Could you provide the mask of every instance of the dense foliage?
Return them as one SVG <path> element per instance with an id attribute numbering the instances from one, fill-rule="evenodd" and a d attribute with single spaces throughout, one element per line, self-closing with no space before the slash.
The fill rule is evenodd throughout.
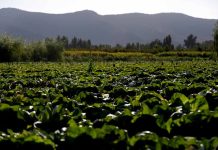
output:
<path id="1" fill-rule="evenodd" d="M 176 59 L 183 60 L 189 60 L 195 58 L 216 58 L 213 51 L 216 47 L 216 30 L 214 30 L 214 41 L 204 41 L 201 43 L 196 43 L 196 36 L 189 35 L 185 41 L 185 46 L 179 45 L 175 47 L 172 42 L 173 40 L 171 35 L 167 35 L 162 41 L 158 39 L 153 40 L 149 43 L 127 43 L 125 46 L 118 44 L 114 46 L 110 45 L 93 45 L 90 40 L 84 40 L 80 38 L 73 37 L 71 40 L 64 36 L 58 36 L 55 38 L 46 38 L 45 40 L 29 42 L 3 35 L 4 36 L 0 36 L 0 62 L 23 62 L 56 61 L 65 61 L 69 62 L 76 61 L 89 61 L 91 56 L 95 61 L 132 61 L 139 60 L 137 61 L 162 60 L 178 60 Z"/>
<path id="2" fill-rule="evenodd" d="M 195 36 L 191 34 L 187 37 L 188 38 L 184 40 L 184 41 L 186 48 L 190 48 L 188 49 L 195 47 L 196 45 L 197 36 Z"/>
<path id="3" fill-rule="evenodd" d="M 1 36 L 0 39 L 0 62 L 18 62 L 23 61 L 21 62 L 28 61 L 59 61 L 63 59 L 63 53 L 64 47 L 62 42 L 57 40 L 58 39 L 50 39 L 48 38 L 43 41 L 29 43 L 25 43 L 24 41 L 7 36 Z"/>
<path id="4" fill-rule="evenodd" d="M 157 62 L 135 63 L 99 63 L 95 64 L 81 63 L 66 64 L 56 63 L 0 64 L 0 117 L 1 121 L 0 126 L 0 149 L 55 149 L 59 150 L 74 149 L 117 149 L 216 149 L 218 148 L 218 132 L 217 128 L 218 124 L 218 63 L 210 61 L 195 61 L 191 62 Z"/>

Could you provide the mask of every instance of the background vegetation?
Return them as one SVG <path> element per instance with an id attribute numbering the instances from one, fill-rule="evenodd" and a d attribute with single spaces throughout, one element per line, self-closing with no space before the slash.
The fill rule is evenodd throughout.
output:
<path id="1" fill-rule="evenodd" d="M 0 62 L 28 61 L 59 61 L 63 60 L 63 55 L 64 47 L 63 43 L 55 39 L 50 39 L 48 38 L 43 41 L 34 42 L 30 43 L 26 43 L 22 40 L 21 39 L 17 39 L 7 36 L 4 36 L 0 37 Z"/>
<path id="2" fill-rule="evenodd" d="M 55 38 L 46 38 L 45 40 L 34 42 L 27 42 L 20 39 L 13 38 L 9 36 L 0 36 L 0 62 L 39 61 L 86 61 L 92 59 L 100 61 L 109 61 L 120 60 L 124 61 L 141 60 L 173 59 L 177 59 L 182 57 L 184 59 L 202 58 L 207 59 L 216 58 L 218 51 L 218 22 L 214 29 L 214 40 L 207 41 L 197 42 L 197 36 L 191 34 L 187 36 L 184 40 L 184 44 L 174 45 L 172 41 L 174 41 L 170 34 L 163 38 L 163 40 L 156 39 L 148 43 L 128 43 L 125 45 L 115 44 L 117 45 L 110 45 L 104 44 L 96 45 L 91 43 L 91 40 L 85 40 L 80 38 L 74 37 L 71 39 L 65 36 L 58 36 Z"/>

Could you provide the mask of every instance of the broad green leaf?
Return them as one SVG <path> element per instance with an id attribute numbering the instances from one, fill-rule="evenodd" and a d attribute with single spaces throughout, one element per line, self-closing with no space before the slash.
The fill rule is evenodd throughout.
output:
<path id="1" fill-rule="evenodd" d="M 168 132 L 169 134 L 171 132 L 172 126 L 173 121 L 171 117 L 165 124 L 166 128 L 166 129 Z"/>
<path id="2" fill-rule="evenodd" d="M 142 104 L 142 114 L 152 114 L 152 110 L 145 104 Z"/>
<path id="3" fill-rule="evenodd" d="M 77 126 L 76 122 L 72 119 L 71 118 L 68 122 L 69 127 L 77 127 Z"/>
<path id="4" fill-rule="evenodd" d="M 184 105 L 189 102 L 189 100 L 184 94 L 180 93 L 174 93 L 176 94 L 172 94 L 174 95 L 172 96 L 170 101 L 173 106 L 175 105 L 176 106 Z"/>
<path id="5" fill-rule="evenodd" d="M 208 111 L 209 110 L 209 106 L 206 100 L 203 96 L 199 95 L 195 96 L 197 97 L 192 98 L 191 102 L 190 106 L 191 104 L 191 111 L 195 112 L 196 111 Z"/>

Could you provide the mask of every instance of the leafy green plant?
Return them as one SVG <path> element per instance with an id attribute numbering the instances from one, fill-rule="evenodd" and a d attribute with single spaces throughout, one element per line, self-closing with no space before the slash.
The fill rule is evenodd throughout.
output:
<path id="1" fill-rule="evenodd" d="M 60 149 L 85 148 L 85 146 L 95 149 L 187 149 L 217 149 L 217 143 L 218 127 L 217 86 L 218 67 L 216 62 L 212 61 L 196 61 L 189 62 L 161 62 L 155 61 L 143 63 L 134 62 L 99 63 L 95 62 L 95 67 L 90 73 L 85 69 L 88 63 L 12 63 L 8 64 L 4 63 L 0 63 L 0 117 L 1 121 L 0 128 L 0 145 L 2 149 L 5 145 L 13 149 L 26 149 L 30 148 L 45 149 Z"/>

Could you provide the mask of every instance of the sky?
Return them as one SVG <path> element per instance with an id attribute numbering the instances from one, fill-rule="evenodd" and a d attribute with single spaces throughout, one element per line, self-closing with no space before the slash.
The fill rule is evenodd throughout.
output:
<path id="1" fill-rule="evenodd" d="M 74 12 L 84 10 L 92 10 L 102 15 L 111 14 L 136 13 L 134 12 L 141 13 L 152 14 L 166 12 L 172 12 L 183 13 L 195 17 L 213 19 L 218 19 L 218 0 L 0 0 L 0 8 L 18 8 L 24 10 L 36 12 L 55 13 L 55 14 L 64 13 Z"/>

